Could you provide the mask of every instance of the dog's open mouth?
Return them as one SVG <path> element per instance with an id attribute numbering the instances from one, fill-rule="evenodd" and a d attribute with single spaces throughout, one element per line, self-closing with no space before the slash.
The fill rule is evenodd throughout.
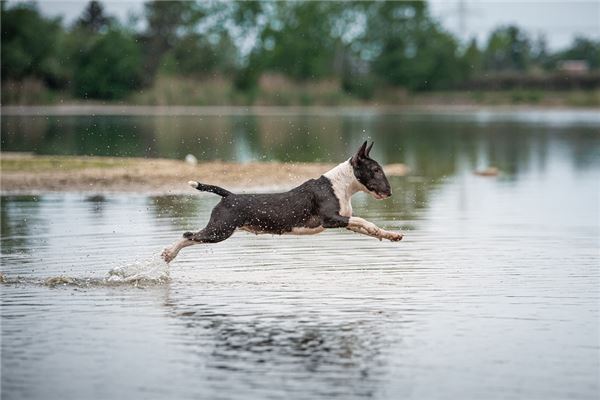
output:
<path id="1" fill-rule="evenodd" d="M 391 196 L 388 194 L 384 194 L 377 192 L 372 192 L 372 194 L 375 199 L 382 200 L 387 198 Z"/>

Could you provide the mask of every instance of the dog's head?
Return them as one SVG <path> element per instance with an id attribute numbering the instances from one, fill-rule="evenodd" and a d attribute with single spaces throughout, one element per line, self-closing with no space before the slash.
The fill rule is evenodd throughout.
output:
<path id="1" fill-rule="evenodd" d="M 354 156 L 350 160 L 356 178 L 367 190 L 373 197 L 380 200 L 391 196 L 392 193 L 390 185 L 379 163 L 369 157 L 370 151 L 374 143 L 367 147 L 367 142 L 365 141 Z"/>

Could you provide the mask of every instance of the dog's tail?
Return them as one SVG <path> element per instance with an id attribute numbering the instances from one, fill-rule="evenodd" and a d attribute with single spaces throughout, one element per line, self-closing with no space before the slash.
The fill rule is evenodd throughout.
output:
<path id="1" fill-rule="evenodd" d="M 202 184 L 202 183 L 194 181 L 189 181 L 188 183 L 191 187 L 195 188 L 200 191 L 210 192 L 218 195 L 222 197 L 226 197 L 232 195 L 233 193 L 227 190 L 217 186 L 211 185 Z"/>

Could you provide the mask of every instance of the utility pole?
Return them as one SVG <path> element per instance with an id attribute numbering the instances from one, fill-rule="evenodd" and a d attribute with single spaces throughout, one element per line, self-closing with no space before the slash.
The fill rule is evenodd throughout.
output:
<path id="1" fill-rule="evenodd" d="M 475 10 L 472 6 L 468 4 L 466 0 L 456 0 L 456 6 L 443 13 L 447 15 L 452 15 L 452 18 L 456 18 L 457 25 L 456 25 L 458 37 L 464 42 L 470 39 L 467 37 L 468 33 L 467 31 L 468 27 L 468 19 L 475 14 L 481 14 L 480 10 Z"/>
<path id="2" fill-rule="evenodd" d="M 458 3 L 457 11 L 458 31 L 460 36 L 464 39 L 464 38 L 466 34 L 467 14 L 467 7 L 464 0 L 459 0 Z"/>

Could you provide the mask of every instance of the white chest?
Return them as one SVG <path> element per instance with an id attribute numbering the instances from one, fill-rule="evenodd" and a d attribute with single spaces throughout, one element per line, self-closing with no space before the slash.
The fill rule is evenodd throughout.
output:
<path id="1" fill-rule="evenodd" d="M 352 216 L 352 210 L 351 199 L 352 195 L 358 191 L 362 190 L 362 186 L 358 181 L 354 175 L 353 169 L 349 161 L 345 161 L 323 175 L 330 180 L 332 187 L 334 193 L 339 202 L 340 214 L 341 216 L 350 217 Z"/>
<path id="2" fill-rule="evenodd" d="M 340 212 L 338 213 L 342 216 L 348 217 L 352 216 L 352 207 L 350 199 L 343 198 L 339 200 L 340 208 Z"/>

